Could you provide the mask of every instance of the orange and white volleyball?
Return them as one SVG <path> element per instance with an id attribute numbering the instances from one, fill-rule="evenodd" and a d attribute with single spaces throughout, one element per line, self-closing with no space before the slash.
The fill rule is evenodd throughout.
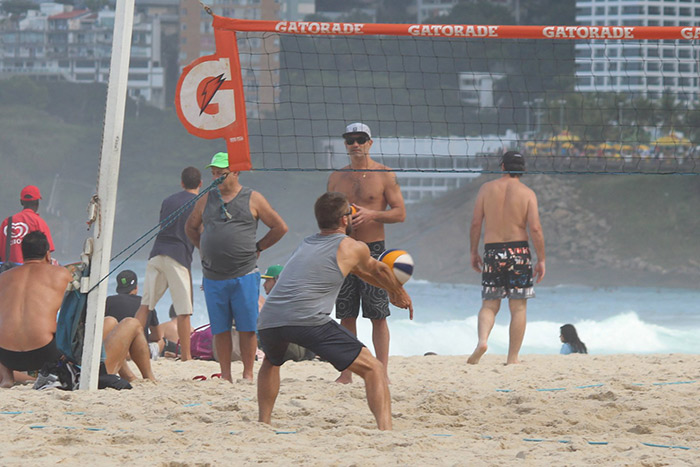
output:
<path id="1" fill-rule="evenodd" d="M 393 271 L 398 281 L 402 284 L 406 283 L 412 276 L 414 268 L 414 263 L 411 255 L 404 250 L 398 249 L 389 249 L 382 253 L 378 259 L 388 265 Z"/>

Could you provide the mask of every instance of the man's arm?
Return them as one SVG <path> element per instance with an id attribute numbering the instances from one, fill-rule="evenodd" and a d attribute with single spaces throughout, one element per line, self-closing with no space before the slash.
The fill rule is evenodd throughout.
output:
<path id="1" fill-rule="evenodd" d="M 261 193 L 253 191 L 251 198 L 251 212 L 263 222 L 270 230 L 258 241 L 258 245 L 261 250 L 268 249 L 280 240 L 288 232 L 288 227 L 282 218 L 271 206 Z"/>
<path id="2" fill-rule="evenodd" d="M 338 256 L 338 262 L 342 272 L 349 268 L 349 272 L 354 274 L 370 284 L 383 289 L 387 291 L 391 303 L 400 308 L 409 308 L 409 318 L 413 320 L 413 311 L 411 299 L 410 297 L 396 278 L 392 270 L 384 263 L 376 260 L 370 256 L 369 249 L 365 243 L 348 238 L 343 240 L 339 249 Z"/>
<path id="3" fill-rule="evenodd" d="M 353 226 L 360 226 L 366 222 L 371 221 L 387 224 L 405 222 L 406 214 L 405 203 L 395 173 L 391 172 L 384 175 L 383 184 L 384 182 L 384 196 L 387 202 L 389 208 L 383 211 L 373 210 L 356 205 L 357 212 L 353 217 Z"/>
<path id="4" fill-rule="evenodd" d="M 528 211 L 527 218 L 528 226 L 533 245 L 537 255 L 537 262 L 534 268 L 534 277 L 537 283 L 541 282 L 545 275 L 546 271 L 545 262 L 546 258 L 543 232 L 539 216 L 537 198 L 533 191 L 531 198 L 528 204 Z"/>
<path id="5" fill-rule="evenodd" d="M 333 192 L 337 191 L 336 187 L 340 176 L 340 172 L 333 172 L 329 177 L 327 184 L 327 191 L 329 192 Z"/>
<path id="6" fill-rule="evenodd" d="M 195 247 L 199 248 L 201 235 L 202 218 L 204 207 L 208 196 L 202 196 L 196 203 L 190 215 L 187 220 L 185 227 L 185 233 Z"/>
<path id="7" fill-rule="evenodd" d="M 474 208 L 470 229 L 470 247 L 471 263 L 473 270 L 480 273 L 482 272 L 483 262 L 478 250 L 484 216 L 483 186 L 478 193 Z"/>

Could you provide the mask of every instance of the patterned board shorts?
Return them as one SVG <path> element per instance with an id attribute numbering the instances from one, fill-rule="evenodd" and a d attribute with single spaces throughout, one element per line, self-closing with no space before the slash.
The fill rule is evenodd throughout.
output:
<path id="1" fill-rule="evenodd" d="M 482 300 L 491 300 L 507 298 L 516 299 L 523 299 L 534 298 L 533 277 L 530 249 L 527 241 L 517 241 L 519 242 L 491 243 L 485 245 L 484 262 L 484 267 L 482 275 Z"/>
<path id="2" fill-rule="evenodd" d="M 362 316 L 369 319 L 382 319 L 387 318 L 390 314 L 388 294 L 385 290 L 371 285 L 365 282 L 353 274 L 349 274 L 342 285 L 336 300 L 336 319 L 351 318 L 357 318 L 359 314 L 360 303 L 362 303 Z M 368 246 L 372 257 L 377 259 L 385 249 L 384 241 L 380 241 L 369 243 Z"/>

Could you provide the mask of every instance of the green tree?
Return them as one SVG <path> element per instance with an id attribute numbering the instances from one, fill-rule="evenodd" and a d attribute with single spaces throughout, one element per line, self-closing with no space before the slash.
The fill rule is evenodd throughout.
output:
<path id="1" fill-rule="evenodd" d="M 42 109 L 46 108 L 49 102 L 49 93 L 46 85 L 24 77 L 15 77 L 0 82 L 0 105 L 27 105 L 37 109 Z"/>
<path id="2" fill-rule="evenodd" d="M 661 98 L 658 103 L 658 109 L 656 113 L 656 124 L 661 127 L 663 133 L 667 134 L 680 126 L 681 122 L 680 115 L 680 106 L 676 99 L 676 95 L 669 89 L 665 89 L 662 94 Z"/>

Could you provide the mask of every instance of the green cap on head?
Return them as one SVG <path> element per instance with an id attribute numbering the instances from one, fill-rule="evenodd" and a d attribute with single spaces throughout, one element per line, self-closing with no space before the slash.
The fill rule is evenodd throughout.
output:
<path id="1" fill-rule="evenodd" d="M 219 168 L 229 168 L 229 163 L 228 154 L 225 152 L 218 152 L 213 156 L 210 164 L 205 167 L 206 168 L 214 167 Z"/>
<path id="2" fill-rule="evenodd" d="M 275 279 L 279 276 L 283 269 L 283 265 L 272 265 L 267 268 L 266 272 L 262 275 L 261 274 L 261 278 L 265 279 L 269 279 L 270 278 Z"/>

